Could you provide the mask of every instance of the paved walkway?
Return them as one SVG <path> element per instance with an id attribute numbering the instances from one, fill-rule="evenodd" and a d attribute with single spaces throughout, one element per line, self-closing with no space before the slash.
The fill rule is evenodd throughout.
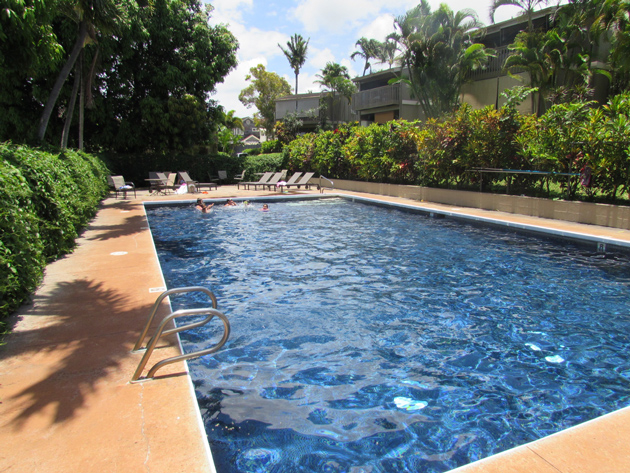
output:
<path id="1" fill-rule="evenodd" d="M 142 200 L 181 200 L 196 196 L 149 196 L 146 191 L 138 191 L 138 197 L 128 200 L 106 199 L 96 217 L 79 240 L 75 252 L 47 267 L 44 282 L 33 297 L 32 303 L 21 308 L 13 318 L 14 330 L 0 349 L 0 472 L 185 472 L 189 473 L 214 471 L 193 391 L 184 363 L 171 364 L 158 372 L 160 379 L 136 384 L 129 383 L 141 355 L 130 353 L 157 294 L 152 291 L 164 285 L 146 222 Z M 625 409 L 542 440 L 462 468 L 457 471 L 469 473 L 630 472 L 630 409 Z M 382 199 L 447 211 L 542 226 L 630 242 L 630 232 L 513 215 L 408 201 L 401 199 Z M 224 186 L 202 197 L 210 198 L 269 195 L 269 192 L 238 191 L 235 186 Z M 180 353 L 177 340 L 172 338 L 162 343 L 154 356 L 155 360 Z M 160 315 L 168 314 L 168 306 L 163 302 Z"/>

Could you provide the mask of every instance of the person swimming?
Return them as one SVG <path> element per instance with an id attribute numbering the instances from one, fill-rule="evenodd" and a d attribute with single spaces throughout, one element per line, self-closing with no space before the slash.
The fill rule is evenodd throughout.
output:
<path id="1" fill-rule="evenodd" d="M 268 212 L 269 210 L 268 204 L 263 204 L 262 208 L 259 210 L 263 212 Z"/>
<path id="2" fill-rule="evenodd" d="M 199 210 L 203 213 L 208 213 L 210 210 L 214 205 L 214 203 L 209 204 L 211 205 L 206 205 L 203 200 L 202 198 L 198 198 L 195 206 L 197 210 Z"/>
<path id="3" fill-rule="evenodd" d="M 225 202 L 225 206 L 237 206 L 237 205 L 232 199 L 228 199 L 226 203 Z"/>

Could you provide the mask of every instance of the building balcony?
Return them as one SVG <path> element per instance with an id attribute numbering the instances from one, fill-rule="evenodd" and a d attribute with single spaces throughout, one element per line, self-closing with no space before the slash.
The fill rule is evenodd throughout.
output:
<path id="1" fill-rule="evenodd" d="M 494 78 L 506 75 L 505 71 L 503 69 L 505 61 L 510 54 L 507 46 L 493 48 L 496 54 L 496 57 L 490 59 L 485 67 L 470 72 L 468 78 L 472 80 L 480 80 Z"/>
<path id="2" fill-rule="evenodd" d="M 352 109 L 358 111 L 383 107 L 400 104 L 402 100 L 401 89 L 401 84 L 394 84 L 362 91 L 357 93 L 352 96 Z"/>

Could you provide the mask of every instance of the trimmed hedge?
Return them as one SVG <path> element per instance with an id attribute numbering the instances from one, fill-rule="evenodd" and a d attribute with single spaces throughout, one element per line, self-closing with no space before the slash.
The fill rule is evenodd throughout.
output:
<path id="1" fill-rule="evenodd" d="M 118 154 L 104 154 L 100 156 L 108 165 L 114 175 L 123 175 L 126 181 L 132 181 L 139 188 L 149 186 L 146 180 L 149 176 L 148 172 L 177 172 L 184 171 L 188 172 L 191 178 L 200 182 L 208 182 L 209 176 L 217 176 L 219 170 L 226 170 L 230 179 L 243 170 L 244 157 L 233 157 L 226 153 L 216 154 Z"/>
<path id="2" fill-rule="evenodd" d="M 100 159 L 85 153 L 69 150 L 57 153 L 4 143 L 0 147 L 0 322 L 21 305 L 40 283 L 45 264 L 72 251 L 79 233 L 95 214 L 100 201 L 108 192 L 107 180 L 108 170 Z"/>

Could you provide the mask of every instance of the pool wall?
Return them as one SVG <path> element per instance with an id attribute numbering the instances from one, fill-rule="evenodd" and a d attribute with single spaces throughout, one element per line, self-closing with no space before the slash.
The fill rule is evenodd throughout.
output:
<path id="1" fill-rule="evenodd" d="M 582 202 L 562 201 L 540 198 L 432 188 L 416 186 L 341 180 L 334 180 L 334 189 L 397 197 L 429 202 L 495 211 L 595 225 L 624 229 L 630 229 L 630 207 Z"/>

